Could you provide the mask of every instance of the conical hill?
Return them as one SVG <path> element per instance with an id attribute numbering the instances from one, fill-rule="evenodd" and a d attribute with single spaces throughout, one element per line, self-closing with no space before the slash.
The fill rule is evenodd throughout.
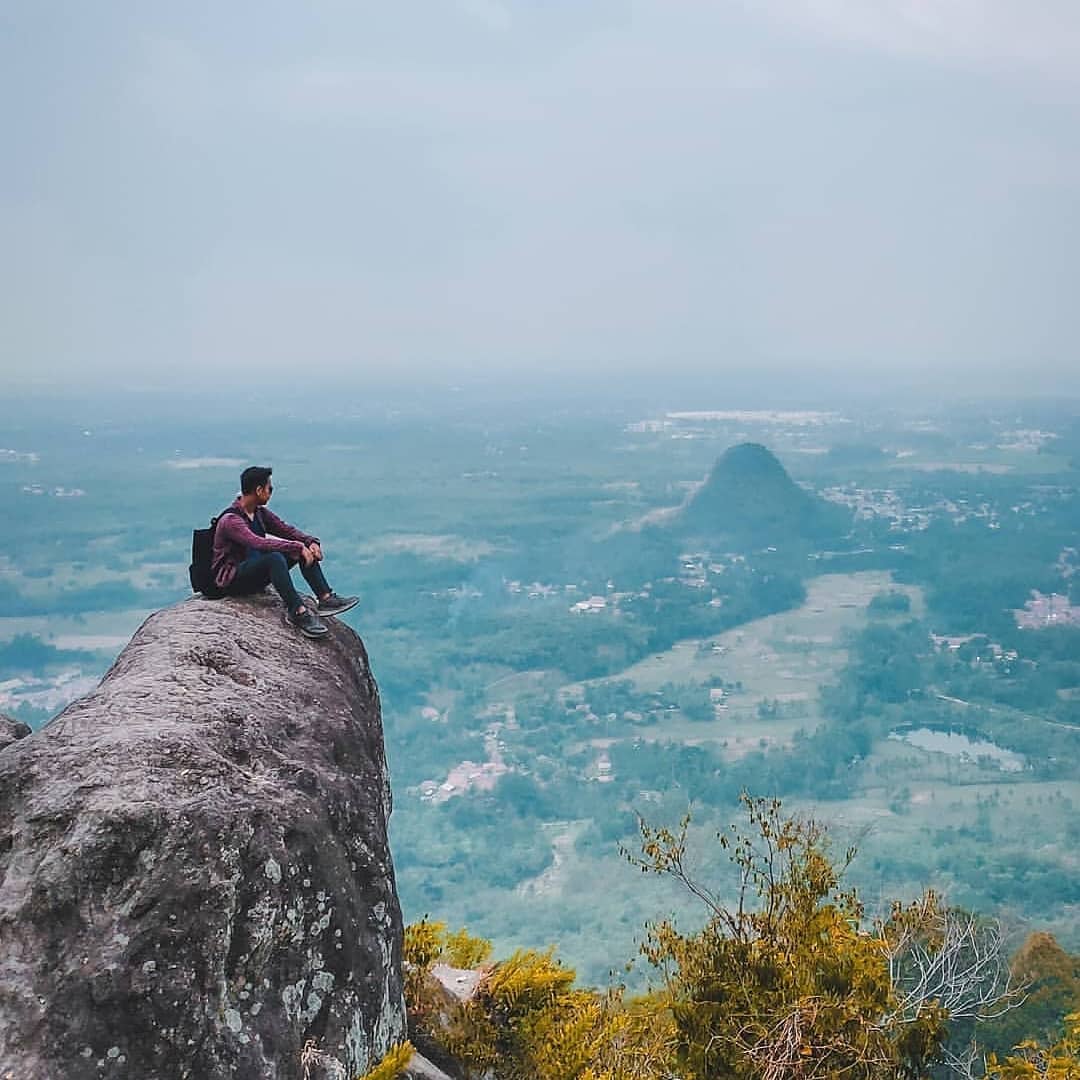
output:
<path id="1" fill-rule="evenodd" d="M 764 446 L 754 443 L 743 443 L 729 448 L 717 461 L 706 480 L 679 515 L 676 527 L 682 532 L 704 537 L 725 536 L 760 545 L 779 545 L 792 539 L 815 540 L 841 536 L 848 528 L 848 515 L 844 510 L 806 491 L 793 481 L 776 456 Z"/>

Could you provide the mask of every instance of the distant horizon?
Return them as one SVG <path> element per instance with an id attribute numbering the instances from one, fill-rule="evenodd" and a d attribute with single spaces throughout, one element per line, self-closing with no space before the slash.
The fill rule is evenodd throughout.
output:
<path id="1" fill-rule="evenodd" d="M 328 410 L 338 411 L 376 401 L 381 405 L 452 411 L 483 403 L 624 409 L 636 406 L 655 413 L 730 410 L 834 410 L 843 408 L 911 411 L 983 406 L 1001 408 L 1012 404 L 1080 410 L 1080 375 L 1070 383 L 1045 384 L 1036 379 L 1025 379 L 1023 387 L 1006 386 L 997 381 L 956 381 L 943 384 L 896 376 L 857 381 L 846 375 L 825 376 L 805 371 L 709 372 L 705 371 L 625 372 L 617 376 L 607 372 L 467 372 L 379 378 L 336 372 L 310 375 L 304 380 L 270 376 L 260 384 L 251 374 L 210 376 L 194 368 L 170 380 L 122 376 L 109 381 L 94 373 L 59 383 L 50 377 L 0 380 L 0 395 L 10 404 L 43 402 L 106 403 L 115 399 L 191 403 L 213 414 L 253 403 L 286 405 L 290 402 L 326 401 Z"/>

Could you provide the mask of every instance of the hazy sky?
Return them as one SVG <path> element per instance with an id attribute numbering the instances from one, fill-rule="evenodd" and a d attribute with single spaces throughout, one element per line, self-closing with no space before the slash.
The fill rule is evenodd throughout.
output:
<path id="1" fill-rule="evenodd" d="M 763 372 L 963 386 L 1080 390 L 1080 13 L 1076 0 L 641 0 L 478 0 L 286 3 L 0 0 L 0 304 L 0 381 L 158 382 L 202 372 L 335 373 L 374 379 L 516 373 Z"/>

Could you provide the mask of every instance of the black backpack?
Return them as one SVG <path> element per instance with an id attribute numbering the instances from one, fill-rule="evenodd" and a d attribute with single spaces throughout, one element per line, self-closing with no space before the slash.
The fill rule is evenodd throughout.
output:
<path id="1" fill-rule="evenodd" d="M 192 537 L 192 561 L 189 567 L 189 575 L 193 591 L 201 594 L 208 599 L 219 599 L 225 594 L 215 583 L 212 569 L 213 547 L 215 529 L 220 518 L 230 513 L 242 513 L 237 507 L 229 507 L 219 515 L 211 518 L 209 527 L 204 529 L 194 529 Z"/>

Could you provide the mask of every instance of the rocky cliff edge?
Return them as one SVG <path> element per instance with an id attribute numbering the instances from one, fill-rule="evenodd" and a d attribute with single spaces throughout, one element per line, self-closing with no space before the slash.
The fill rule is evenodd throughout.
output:
<path id="1" fill-rule="evenodd" d="M 146 620 L 97 688 L 33 735 L 10 742 L 0 753 L 0 1077 L 37 1080 L 100 1078 L 300 1079 L 304 1047 L 312 1042 L 351 1078 L 367 1068 L 406 1033 L 401 981 L 401 920 L 387 838 L 390 799 L 377 690 L 361 639 L 338 621 L 325 641 L 309 641 L 284 624 L 276 601 L 260 598 L 211 602 L 193 598 Z"/>
<path id="2" fill-rule="evenodd" d="M 29 726 L 4 715 L 0 713 L 0 750 L 29 735 L 31 731 Z"/>

